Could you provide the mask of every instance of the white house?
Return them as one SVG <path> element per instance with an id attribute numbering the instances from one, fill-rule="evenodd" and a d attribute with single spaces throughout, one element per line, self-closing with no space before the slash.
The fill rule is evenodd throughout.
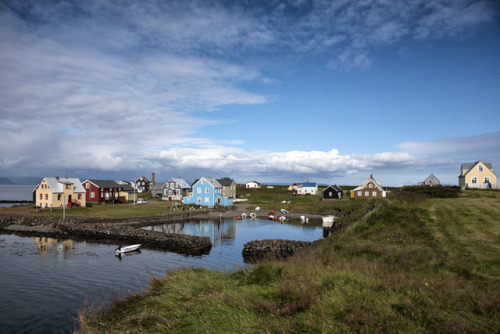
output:
<path id="1" fill-rule="evenodd" d="M 245 188 L 261 188 L 261 184 L 259 182 L 255 181 L 250 181 L 245 184 Z"/>
<path id="2" fill-rule="evenodd" d="M 308 182 L 300 184 L 297 188 L 297 195 L 316 195 L 318 190 L 318 186 L 317 183 Z"/>

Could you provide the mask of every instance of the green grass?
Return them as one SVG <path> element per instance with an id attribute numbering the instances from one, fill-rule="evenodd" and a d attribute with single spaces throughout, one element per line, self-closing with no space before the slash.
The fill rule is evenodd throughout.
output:
<path id="1" fill-rule="evenodd" d="M 297 256 L 286 262 L 273 262 L 257 265 L 242 271 L 226 273 L 197 269 L 169 272 L 165 278 L 152 280 L 151 289 L 128 298 L 117 300 L 111 308 L 92 308 L 81 311 L 80 317 L 82 333 L 142 333 L 161 332 L 184 333 L 299 333 L 362 332 L 450 332 L 455 333 L 476 332 L 493 333 L 500 327 L 500 192 L 465 191 L 457 197 L 437 198 L 406 195 L 377 201 L 348 201 L 330 205 L 332 210 L 343 210 L 351 212 L 350 218 L 345 219 L 345 228 L 325 239 L 319 248 L 305 257 Z"/>
<path id="2" fill-rule="evenodd" d="M 171 202 L 165 202 L 161 203 L 157 203 L 144 205 L 122 204 L 112 204 L 94 205 L 91 207 L 86 207 L 66 209 L 64 214 L 68 217 L 93 217 L 116 218 L 125 218 L 130 217 L 154 215 L 171 213 Z M 62 217 L 63 212 L 62 209 L 55 209 L 51 211 L 48 209 L 41 210 L 30 207 L 23 207 L 19 208 L 0 208 L 0 214 L 9 215 L 27 215 L 41 217 Z"/>

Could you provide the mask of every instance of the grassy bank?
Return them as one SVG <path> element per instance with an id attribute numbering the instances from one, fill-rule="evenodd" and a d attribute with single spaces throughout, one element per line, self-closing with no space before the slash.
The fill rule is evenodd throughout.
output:
<path id="1" fill-rule="evenodd" d="M 153 279 L 149 291 L 116 301 L 110 309 L 89 309 L 81 312 L 82 333 L 109 332 L 148 333 L 155 332 L 240 333 L 267 332 L 271 333 L 314 332 L 497 332 L 500 325 L 500 192 L 486 191 L 467 191 L 451 194 L 448 198 L 412 192 L 402 192 L 390 199 L 373 201 L 356 201 L 338 202 L 340 209 L 331 204 L 328 210 L 336 211 L 345 209 L 353 213 L 344 220 L 346 228 L 325 239 L 320 247 L 307 256 L 298 256 L 286 262 L 275 262 L 257 265 L 247 270 L 231 273 L 194 269 L 171 272 L 163 279 Z"/>

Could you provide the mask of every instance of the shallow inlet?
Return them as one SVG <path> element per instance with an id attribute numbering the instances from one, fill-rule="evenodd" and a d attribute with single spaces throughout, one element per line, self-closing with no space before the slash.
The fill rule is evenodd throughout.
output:
<path id="1" fill-rule="evenodd" d="M 159 231 L 191 234 L 210 237 L 214 245 L 208 255 L 192 256 L 142 248 L 140 253 L 115 258 L 116 244 L 99 244 L 80 241 L 45 238 L 24 238 L 13 235 L 0 235 L 0 265 L 2 269 L 0 291 L 0 327 L 3 333 L 30 333 L 69 332 L 73 327 L 77 312 L 87 300 L 98 303 L 109 302 L 113 297 L 126 295 L 147 288 L 151 277 L 164 277 L 166 272 L 182 268 L 204 268 L 221 271 L 232 271 L 247 267 L 242 258 L 243 245 L 248 241 L 266 239 L 285 239 L 311 241 L 322 238 L 322 229 L 321 225 L 281 224 L 276 221 L 243 219 L 245 220 L 224 219 L 213 221 L 208 220 L 150 226 L 146 228 Z"/>

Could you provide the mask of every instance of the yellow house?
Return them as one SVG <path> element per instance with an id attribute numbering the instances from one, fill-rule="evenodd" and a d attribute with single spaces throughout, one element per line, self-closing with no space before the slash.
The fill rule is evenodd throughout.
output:
<path id="1" fill-rule="evenodd" d="M 479 188 L 481 189 L 496 188 L 497 180 L 497 175 L 493 172 L 493 168 L 491 163 L 484 163 L 481 161 L 470 163 L 461 163 L 461 173 L 459 176 L 459 185 L 462 189 L 471 188 Z"/>
<path id="2" fill-rule="evenodd" d="M 42 208 L 60 208 L 64 205 L 70 207 L 75 206 L 86 206 L 86 201 L 85 196 L 86 192 L 82 184 L 78 178 L 73 178 L 45 177 L 37 187 L 35 196 L 36 200 L 36 206 Z"/>

